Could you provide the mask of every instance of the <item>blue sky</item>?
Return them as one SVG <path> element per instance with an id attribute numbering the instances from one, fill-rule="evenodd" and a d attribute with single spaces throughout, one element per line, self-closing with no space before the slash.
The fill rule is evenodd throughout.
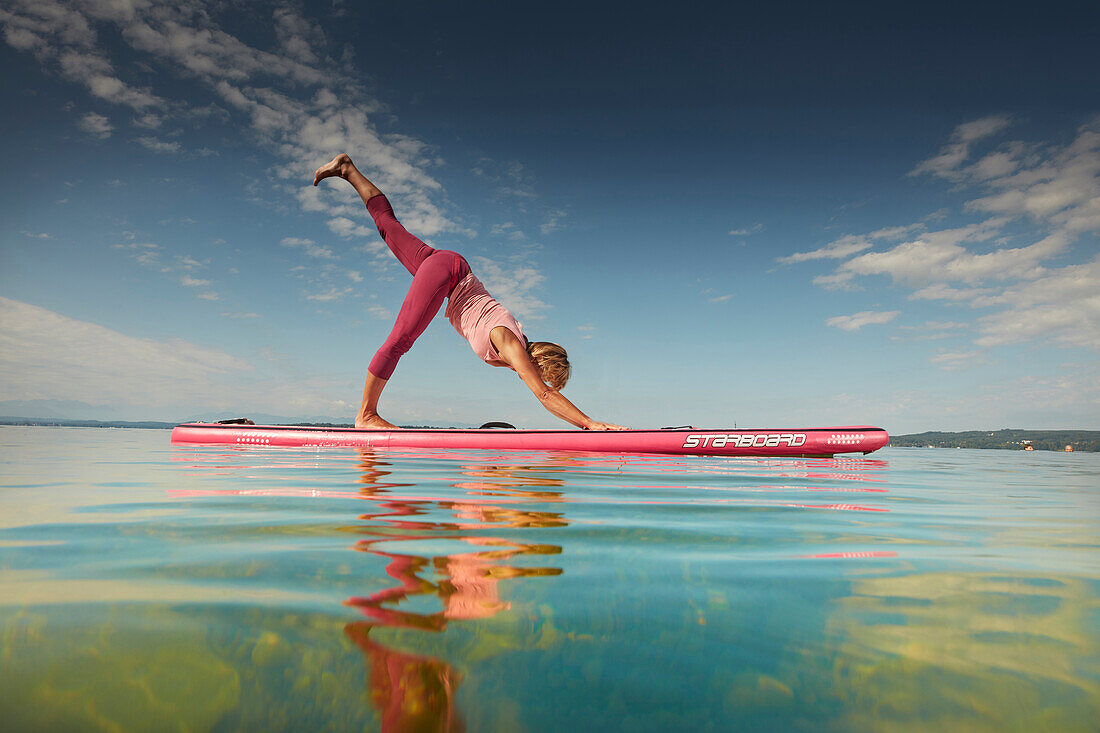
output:
<path id="1" fill-rule="evenodd" d="M 1088 4 L 1048 4 L 1025 11 L 978 3 L 908 7 L 778 3 L 751 9 L 716 3 L 679 8 L 625 4 L 286 3 L 15 0 L 0 8 L 3 175 L 0 196 L 0 400 L 77 399 L 135 419 L 178 419 L 205 412 L 351 418 L 368 361 L 389 330 L 408 283 L 348 186 L 310 187 L 313 169 L 343 150 L 388 194 L 405 225 L 436 246 L 459 250 L 533 337 L 565 344 L 575 366 L 566 394 L 594 418 L 632 425 L 783 426 L 878 424 L 893 432 L 1011 427 L 1100 427 L 1100 185 L 1100 96 L 1096 82 L 1097 12 Z M 483 365 L 441 316 L 405 357 L 382 398 L 381 413 L 395 423 L 467 424 L 502 418 L 526 426 L 556 425 L 511 373 Z"/>

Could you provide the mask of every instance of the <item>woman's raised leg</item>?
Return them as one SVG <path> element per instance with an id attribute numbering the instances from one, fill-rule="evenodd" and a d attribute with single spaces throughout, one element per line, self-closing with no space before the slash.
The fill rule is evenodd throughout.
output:
<path id="1" fill-rule="evenodd" d="M 452 258 L 439 256 L 437 265 L 421 267 L 436 251 L 406 230 L 397 219 L 387 199 L 377 187 L 358 171 L 348 155 L 341 154 L 315 172 L 314 187 L 328 177 L 338 177 L 348 181 L 358 193 L 375 222 L 380 234 L 393 253 L 413 276 L 413 282 L 402 306 L 391 334 L 372 360 L 366 378 L 361 406 L 355 417 L 356 428 L 393 429 L 398 428 L 378 415 L 377 407 L 380 396 L 400 358 L 422 333 L 438 311 L 451 286 Z"/>
<path id="2" fill-rule="evenodd" d="M 436 251 L 418 238 L 408 232 L 396 217 L 388 200 L 377 187 L 358 171 L 347 154 L 341 154 L 315 172 L 314 186 L 318 185 L 321 180 L 330 177 L 340 177 L 349 182 L 357 192 L 374 220 L 380 234 L 393 253 L 407 270 L 414 276 L 424 260 Z"/>

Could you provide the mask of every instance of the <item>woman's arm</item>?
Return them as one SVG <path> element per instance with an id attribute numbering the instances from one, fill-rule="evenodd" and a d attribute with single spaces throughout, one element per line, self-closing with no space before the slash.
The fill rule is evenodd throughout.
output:
<path id="1" fill-rule="evenodd" d="M 490 339 L 500 356 L 519 376 L 545 408 L 560 419 L 587 430 L 627 430 L 623 426 L 595 421 L 590 418 L 559 392 L 544 383 L 537 367 L 532 361 L 524 346 L 512 331 L 500 325 L 490 332 Z"/>

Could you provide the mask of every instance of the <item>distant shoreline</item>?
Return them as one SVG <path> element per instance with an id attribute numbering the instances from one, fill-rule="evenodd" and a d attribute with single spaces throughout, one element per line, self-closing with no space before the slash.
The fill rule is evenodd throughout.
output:
<path id="1" fill-rule="evenodd" d="M 1084 430 L 1047 430 L 1004 429 L 994 431 L 928 432 L 890 436 L 889 446 L 894 447 L 993 449 L 998 450 L 1025 450 L 1029 443 L 1034 450 L 1064 452 L 1067 445 L 1072 446 L 1074 452 L 1100 452 L 1100 431 Z M 54 418 L 32 418 L 0 416 L 0 425 L 17 426 L 120 428 L 143 429 L 172 429 L 178 422 L 145 421 L 85 420 Z M 352 424 L 318 423 L 301 422 L 284 424 L 320 427 L 352 427 Z M 426 428 L 431 426 L 402 426 L 412 428 Z"/>
<path id="2" fill-rule="evenodd" d="M 0 425 L 16 426 L 69 427 L 125 428 L 162 429 L 170 429 L 179 423 L 173 423 L 154 421 L 116 421 L 80 420 L 56 418 L 36 418 L 8 417 L 0 417 Z"/>
<path id="3" fill-rule="evenodd" d="M 107 421 L 55 418 L 32 418 L 0 416 L 0 426 L 72 427 L 117 428 L 144 429 L 171 429 L 180 424 L 189 421 L 166 422 L 158 421 L 127 421 L 111 420 Z M 350 423 L 280 422 L 272 424 L 281 425 L 334 428 L 351 428 L 355 426 Z M 429 428 L 436 426 L 418 425 L 399 426 L 406 429 Z"/>
<path id="4" fill-rule="evenodd" d="M 895 447 L 920 447 L 1010 450 L 1027 450 L 1028 444 L 1035 450 L 1065 452 L 1066 446 L 1072 446 L 1073 452 L 1100 452 L 1100 431 L 1080 430 L 1047 430 L 1004 429 L 993 431 L 931 432 L 891 436 L 889 445 Z"/>

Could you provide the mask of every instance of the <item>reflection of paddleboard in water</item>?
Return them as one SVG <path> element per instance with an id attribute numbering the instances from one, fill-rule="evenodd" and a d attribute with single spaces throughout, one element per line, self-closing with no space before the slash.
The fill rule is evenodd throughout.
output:
<path id="1" fill-rule="evenodd" d="M 673 428 L 644 430 L 611 431 L 499 429 L 408 429 L 396 430 L 202 423 L 184 423 L 172 429 L 171 442 L 178 444 L 223 444 L 298 447 L 365 447 L 524 450 L 559 450 L 593 452 L 749 456 L 830 456 L 843 453 L 869 453 L 885 446 L 890 438 L 881 428 L 867 426 L 761 430 Z"/>

